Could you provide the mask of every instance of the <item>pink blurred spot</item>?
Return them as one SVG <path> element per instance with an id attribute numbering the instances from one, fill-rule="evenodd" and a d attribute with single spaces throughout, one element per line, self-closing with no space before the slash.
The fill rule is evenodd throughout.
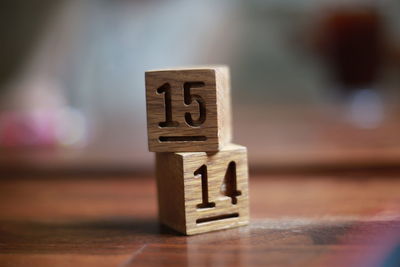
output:
<path id="1" fill-rule="evenodd" d="M 57 141 L 55 132 L 56 118 L 51 110 L 44 110 L 42 111 L 20 112 L 5 112 L 0 115 L 0 145 L 5 147 L 26 146 L 47 146 L 56 144 Z"/>

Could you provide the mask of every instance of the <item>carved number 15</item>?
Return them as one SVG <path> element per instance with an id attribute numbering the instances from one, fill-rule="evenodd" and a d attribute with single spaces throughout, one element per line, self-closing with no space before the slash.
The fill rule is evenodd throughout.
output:
<path id="1" fill-rule="evenodd" d="M 185 119 L 186 123 L 190 126 L 195 127 L 199 126 L 205 122 L 206 118 L 206 104 L 203 98 L 199 95 L 191 94 L 190 89 L 193 88 L 199 88 L 205 86 L 205 82 L 186 82 L 183 84 L 184 96 L 184 105 L 190 105 L 193 100 L 197 101 L 199 108 L 199 116 L 197 120 L 194 120 L 190 112 L 185 112 Z M 159 127 L 175 127 L 180 126 L 178 122 L 173 120 L 172 112 L 172 108 L 171 87 L 169 83 L 165 83 L 157 89 L 157 93 L 160 94 L 164 93 L 165 111 L 165 121 L 159 123 Z"/>

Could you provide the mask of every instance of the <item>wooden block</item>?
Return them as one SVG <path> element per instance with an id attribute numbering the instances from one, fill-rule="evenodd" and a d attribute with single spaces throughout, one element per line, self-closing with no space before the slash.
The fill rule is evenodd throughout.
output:
<path id="1" fill-rule="evenodd" d="M 247 151 L 245 147 L 233 144 L 229 144 L 220 151 L 215 153 L 198 152 L 174 153 L 156 153 L 156 169 L 158 196 L 159 218 L 162 223 L 184 234 L 189 235 L 246 225 L 249 221 Z"/>
<path id="2" fill-rule="evenodd" d="M 221 66 L 219 67 L 211 67 L 147 71 L 145 74 L 146 88 L 148 136 L 149 150 L 153 152 L 190 152 L 217 151 L 232 140 L 231 127 L 229 67 Z"/>

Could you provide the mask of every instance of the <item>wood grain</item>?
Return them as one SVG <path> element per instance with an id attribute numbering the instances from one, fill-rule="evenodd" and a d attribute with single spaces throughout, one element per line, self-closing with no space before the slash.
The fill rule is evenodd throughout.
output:
<path id="1" fill-rule="evenodd" d="M 148 136 L 149 151 L 154 152 L 188 152 L 217 151 L 232 140 L 230 86 L 229 69 L 225 66 L 208 66 L 195 68 L 160 70 L 149 71 L 145 72 Z"/>
<path id="2" fill-rule="evenodd" d="M 184 234 L 189 235 L 247 225 L 249 220 L 248 201 L 248 183 L 247 152 L 246 147 L 230 144 L 218 152 L 213 153 L 197 152 L 175 153 L 156 153 L 156 169 L 159 211 L 159 218 L 162 223 Z"/>
<path id="3" fill-rule="evenodd" d="M 400 197 L 398 193 L 400 186 L 400 173 L 382 174 L 357 171 L 356 175 L 350 172 L 339 175 L 328 173 L 315 175 L 277 174 L 260 174 L 252 176 L 250 186 L 252 219 L 249 226 L 192 236 L 180 236 L 158 225 L 155 178 L 151 176 L 104 176 L 100 178 L 92 175 L 67 177 L 63 175 L 55 175 L 49 178 L 29 177 L 21 180 L 11 176 L 2 175 L 0 181 L 0 266 L 160 266 L 372 266 L 384 266 L 396 245 L 400 243 Z"/>

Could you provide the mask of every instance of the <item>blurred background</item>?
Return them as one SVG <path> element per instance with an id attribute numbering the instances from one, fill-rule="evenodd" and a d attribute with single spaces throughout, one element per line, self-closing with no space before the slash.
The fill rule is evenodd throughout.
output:
<path id="1" fill-rule="evenodd" d="M 251 170 L 307 168 L 400 166 L 400 2 L 395 0 L 368 1 L 356 0 L 275 0 L 267 1 L 253 0 L 197 1 L 193 0 L 145 1 L 112 0 L 90 1 L 45 0 L 41 1 L 5 0 L 0 3 L 1 24 L 0 30 L 0 168 L 5 171 L 42 170 L 148 171 L 153 167 L 153 156 L 147 149 L 145 102 L 144 70 L 202 64 L 226 64 L 231 68 L 234 128 L 234 142 L 248 147 Z"/>

